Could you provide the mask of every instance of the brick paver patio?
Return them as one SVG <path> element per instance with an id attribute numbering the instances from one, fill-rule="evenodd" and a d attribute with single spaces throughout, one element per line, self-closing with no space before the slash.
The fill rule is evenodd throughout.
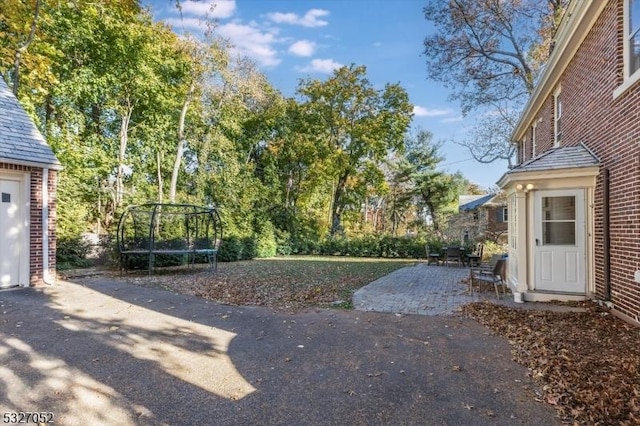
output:
<path id="1" fill-rule="evenodd" d="M 419 263 L 415 265 L 399 269 L 383 277 L 356 291 L 353 297 L 353 307 L 358 310 L 408 314 L 431 315 L 449 315 L 457 313 L 463 304 L 475 301 L 487 300 L 511 306 L 523 306 L 514 302 L 512 296 L 509 292 L 498 301 L 493 290 L 488 288 L 483 291 L 474 291 L 473 295 L 469 294 L 467 280 L 469 276 L 469 268 L 463 267 L 427 265 L 426 263 Z"/>

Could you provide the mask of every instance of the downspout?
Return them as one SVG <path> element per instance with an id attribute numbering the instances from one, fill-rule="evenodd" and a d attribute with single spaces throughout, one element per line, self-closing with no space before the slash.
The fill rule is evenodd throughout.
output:
<path id="1" fill-rule="evenodd" d="M 43 282 L 48 285 L 55 285 L 55 276 L 52 280 L 49 271 L 49 198 L 48 184 L 49 178 L 49 168 L 43 168 L 42 177 L 42 192 L 41 190 L 42 198 L 42 254 Z"/>
<path id="2" fill-rule="evenodd" d="M 603 268 L 604 290 L 604 301 L 611 301 L 611 296 L 610 269 L 611 265 L 610 242 L 610 215 L 609 196 L 610 182 L 609 169 L 605 168 L 603 171 L 603 245 L 603 251 L 604 263 Z"/>

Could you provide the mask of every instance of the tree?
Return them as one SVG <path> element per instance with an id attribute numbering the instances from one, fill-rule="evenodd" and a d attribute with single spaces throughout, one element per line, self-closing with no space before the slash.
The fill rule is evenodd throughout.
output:
<path id="1" fill-rule="evenodd" d="M 196 41 L 188 37 L 182 43 L 184 52 L 190 61 L 185 61 L 184 66 L 189 71 L 187 72 L 188 78 L 185 82 L 185 90 L 177 126 L 177 143 L 170 182 L 169 193 L 169 202 L 174 203 L 176 199 L 177 183 L 185 149 L 188 141 L 185 130 L 185 125 L 189 108 L 196 94 L 196 90 L 201 87 L 204 73 L 203 65 L 205 64 L 206 50 Z"/>
<path id="2" fill-rule="evenodd" d="M 35 37 L 41 5 L 41 0 L 35 0 L 34 8 L 30 26 L 27 34 L 24 36 L 15 50 L 14 57 L 12 86 L 14 95 L 18 95 L 20 79 L 20 71 L 22 56 L 26 53 L 28 48 L 32 44 Z"/>
<path id="3" fill-rule="evenodd" d="M 432 142 L 433 135 L 427 131 L 420 131 L 414 136 L 407 137 L 405 158 L 398 166 L 398 175 L 410 183 L 410 194 L 417 202 L 416 208 L 430 218 L 433 229 L 438 235 L 441 231 L 445 216 L 450 213 L 454 202 L 456 202 L 465 181 L 460 173 L 451 175 L 436 169 L 443 158 L 439 151 L 441 144 Z"/>
<path id="4" fill-rule="evenodd" d="M 460 101 L 464 115 L 473 110 L 488 109 L 489 113 L 482 116 L 473 130 L 471 140 L 460 143 L 466 146 L 477 161 L 486 163 L 501 159 L 510 160 L 514 150 L 509 145 L 509 131 L 513 123 L 513 118 L 533 89 L 536 76 L 547 58 L 553 37 L 561 19 L 567 0 L 472 0 L 430 0 L 424 10 L 425 18 L 432 22 L 436 29 L 435 33 L 426 37 L 424 41 L 428 76 L 432 79 L 439 81 L 452 90 L 451 98 Z M 487 123 L 499 133 L 483 131 Z"/>
<path id="5" fill-rule="evenodd" d="M 303 106 L 303 115 L 308 126 L 307 135 L 315 139 L 321 147 L 321 154 L 330 165 L 333 182 L 331 209 L 331 231 L 332 236 L 342 230 L 341 218 L 344 211 L 349 204 L 344 192 L 357 181 L 356 177 L 365 171 L 364 165 L 369 161 L 380 162 L 390 150 L 402 149 L 404 135 L 410 123 L 412 115 L 412 108 L 405 90 L 397 84 L 387 84 L 383 90 L 376 90 L 366 77 L 366 67 L 353 65 L 339 68 L 327 81 L 309 80 L 301 82 L 297 92 L 307 99 Z"/>

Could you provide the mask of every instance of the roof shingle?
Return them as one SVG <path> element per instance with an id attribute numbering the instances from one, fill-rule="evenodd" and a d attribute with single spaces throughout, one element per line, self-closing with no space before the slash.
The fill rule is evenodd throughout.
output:
<path id="1" fill-rule="evenodd" d="M 565 146 L 552 149 L 545 152 L 538 156 L 516 166 L 511 169 L 508 173 L 513 173 L 533 171 L 540 171 L 564 169 L 598 166 L 600 164 L 598 159 L 585 145 L 581 144 L 576 146 Z"/>
<path id="2" fill-rule="evenodd" d="M 37 128 L 1 77 L 0 80 L 0 162 L 30 164 L 57 169 L 62 169 L 61 164 Z"/>
<path id="3" fill-rule="evenodd" d="M 494 198 L 497 194 L 486 194 L 484 195 L 463 195 L 459 196 L 459 209 L 462 211 L 469 211 L 474 210 L 479 207 L 487 203 Z"/>

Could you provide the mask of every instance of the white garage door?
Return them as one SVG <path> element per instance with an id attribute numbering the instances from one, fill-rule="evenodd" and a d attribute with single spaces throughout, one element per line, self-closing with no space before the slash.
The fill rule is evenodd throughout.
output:
<path id="1" fill-rule="evenodd" d="M 25 246 L 24 240 L 25 220 L 23 209 L 21 180 L 8 180 L 0 179 L 0 288 L 4 288 L 22 284 L 20 273 L 23 267 Z"/>

